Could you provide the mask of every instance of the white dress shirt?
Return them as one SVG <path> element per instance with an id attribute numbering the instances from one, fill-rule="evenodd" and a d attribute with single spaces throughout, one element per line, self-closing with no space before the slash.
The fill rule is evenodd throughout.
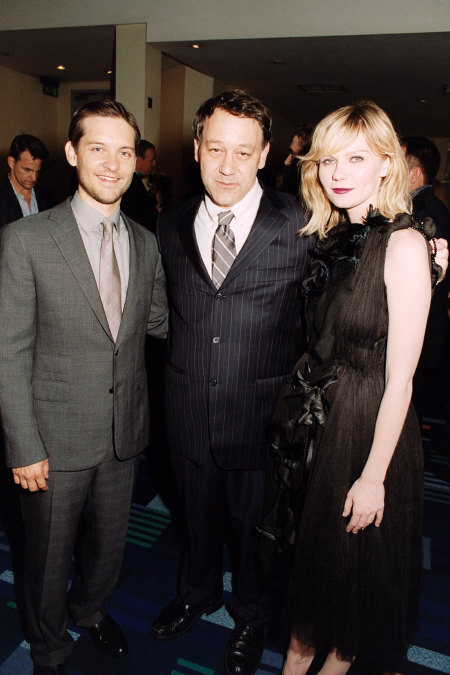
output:
<path id="1" fill-rule="evenodd" d="M 103 235 L 103 229 L 102 222 L 106 217 L 85 202 L 77 191 L 71 201 L 71 205 L 94 275 L 98 287 L 99 284 L 100 252 Z M 121 304 L 123 309 L 125 302 L 129 278 L 129 238 L 127 228 L 120 214 L 120 207 L 108 218 L 114 221 L 113 236 L 113 243 L 120 274 L 121 284 Z"/>
<path id="2" fill-rule="evenodd" d="M 212 277 L 212 244 L 215 232 L 218 226 L 218 213 L 230 210 L 235 214 L 230 226 L 235 238 L 236 255 L 241 250 L 251 230 L 258 211 L 263 191 L 257 179 L 254 185 L 242 200 L 231 207 L 220 207 L 213 203 L 210 197 L 206 194 L 199 208 L 194 224 L 194 230 L 199 250 L 206 269 L 210 277 Z"/>

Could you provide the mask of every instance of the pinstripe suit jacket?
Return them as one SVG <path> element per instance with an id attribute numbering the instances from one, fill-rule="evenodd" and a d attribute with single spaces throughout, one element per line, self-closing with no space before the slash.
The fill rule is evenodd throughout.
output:
<path id="1" fill-rule="evenodd" d="M 201 464 L 209 452 L 221 468 L 241 470 L 263 468 L 265 460 L 264 424 L 270 415 L 284 376 L 289 373 L 301 350 L 299 283 L 304 273 L 309 242 L 297 235 L 303 224 L 303 218 L 294 197 L 265 188 L 258 213 L 249 235 L 221 288 L 217 291 L 204 266 L 195 240 L 194 223 L 201 197 L 193 198 L 161 214 L 158 226 L 159 243 L 167 278 L 171 305 L 166 385 L 167 431 L 171 448 Z"/>
<path id="2" fill-rule="evenodd" d="M 131 458 L 145 448 L 148 442 L 148 414 L 147 383 L 144 360 L 144 344 L 146 331 L 157 337 L 164 337 L 167 329 L 167 303 L 163 270 L 154 235 L 125 217 L 130 243 L 130 271 L 127 295 L 117 341 L 113 342 L 90 263 L 69 200 L 48 211 L 27 217 L 6 226 L 2 232 L 0 263 L 0 404 L 8 466 L 15 467 L 25 466 L 49 458 L 51 470 L 78 470 L 97 465 L 110 451 L 113 442 L 116 455 L 121 459 Z"/>

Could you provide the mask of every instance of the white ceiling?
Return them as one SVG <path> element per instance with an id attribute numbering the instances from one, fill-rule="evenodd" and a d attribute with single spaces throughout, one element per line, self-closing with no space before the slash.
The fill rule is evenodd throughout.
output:
<path id="1" fill-rule="evenodd" d="M 201 42 L 200 49 L 193 49 L 188 42 L 155 42 L 151 44 L 171 57 L 221 81 L 226 86 L 244 88 L 261 99 L 277 114 L 296 124 L 303 120 L 316 121 L 332 109 L 362 98 L 371 98 L 387 110 L 402 135 L 427 135 L 433 137 L 450 137 L 450 96 L 444 94 L 444 86 L 450 84 L 450 32 L 413 34 L 356 36 L 284 38 L 240 40 L 217 40 Z M 106 70 L 113 66 L 114 26 L 93 26 L 80 28 L 60 28 L 17 31 L 0 31 L 0 64 L 32 75 L 54 77 L 62 81 L 96 81 L 106 79 Z M 340 85 L 346 93 L 310 96 L 299 89 L 298 84 Z M 58 63 L 66 64 L 66 71 L 56 71 Z"/>

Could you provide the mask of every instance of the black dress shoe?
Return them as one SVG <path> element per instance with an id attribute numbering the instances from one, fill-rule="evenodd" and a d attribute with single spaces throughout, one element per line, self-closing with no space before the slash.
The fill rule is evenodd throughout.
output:
<path id="1" fill-rule="evenodd" d="M 95 645 L 98 649 L 111 656 L 120 657 L 128 654 L 128 646 L 127 641 L 119 625 L 106 613 L 101 621 L 93 626 L 86 628 L 91 636 Z"/>
<path id="2" fill-rule="evenodd" d="M 150 630 L 150 635 L 155 638 L 161 640 L 165 640 L 174 639 L 186 633 L 203 613 L 210 614 L 216 611 L 224 604 L 222 599 L 206 603 L 191 604 L 187 603 L 181 598 L 177 598 L 170 603 L 160 614 L 154 622 Z"/>
<path id="3" fill-rule="evenodd" d="M 35 665 L 33 670 L 34 675 L 66 675 L 66 671 L 65 664 L 63 663 L 56 666 L 43 666 Z"/>
<path id="4" fill-rule="evenodd" d="M 264 648 L 264 627 L 256 627 L 249 625 L 237 625 L 232 633 L 225 652 L 225 671 L 226 675 L 254 675 L 258 669 L 260 664 Z"/>

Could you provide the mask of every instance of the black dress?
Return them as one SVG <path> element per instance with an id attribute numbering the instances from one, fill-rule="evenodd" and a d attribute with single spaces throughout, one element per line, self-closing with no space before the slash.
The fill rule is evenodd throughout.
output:
<path id="1" fill-rule="evenodd" d="M 402 669 L 408 645 L 418 624 L 418 603 L 422 556 L 423 457 L 420 433 L 414 410 L 410 407 L 385 479 L 385 508 L 383 520 L 379 529 L 372 525 L 355 535 L 344 531 L 349 519 L 341 517 L 347 492 L 361 474 L 371 448 L 378 409 L 383 395 L 388 318 L 384 273 L 386 247 L 392 232 L 416 225 L 408 215 L 402 214 L 392 223 L 372 213 L 364 225 L 340 225 L 320 244 L 304 287 L 312 320 L 307 352 L 296 366 L 293 376 L 278 401 L 272 433 L 273 444 L 282 452 L 291 445 L 298 465 L 301 460 L 301 443 L 305 444 L 311 458 L 301 515 L 297 524 L 296 552 L 286 596 L 285 618 L 294 634 L 303 642 L 319 649 L 336 649 L 343 658 L 361 657 L 390 670 Z M 283 525 L 296 517 L 289 513 Z"/>

